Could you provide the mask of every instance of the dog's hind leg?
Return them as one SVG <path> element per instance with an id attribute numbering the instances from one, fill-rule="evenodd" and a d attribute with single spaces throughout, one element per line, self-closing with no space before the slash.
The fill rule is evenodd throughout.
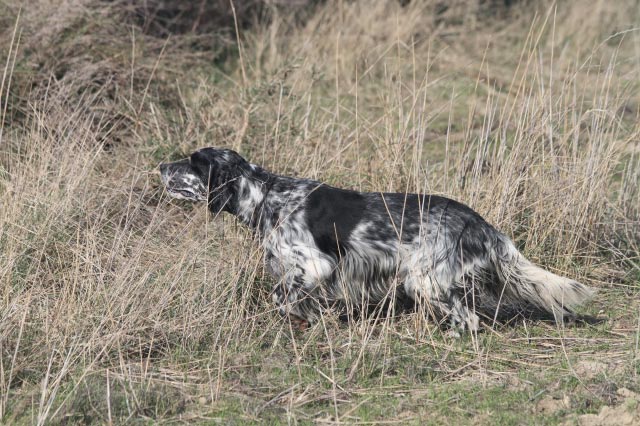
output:
<path id="1" fill-rule="evenodd" d="M 436 274 L 432 272 L 422 271 L 410 273 L 406 275 L 404 283 L 405 290 L 407 294 L 419 303 L 424 303 L 427 313 L 439 321 L 448 321 L 449 325 L 454 332 L 469 330 L 470 331 L 477 331 L 479 327 L 479 318 L 472 307 L 470 306 L 454 292 L 453 284 L 442 278 L 438 279 Z"/>

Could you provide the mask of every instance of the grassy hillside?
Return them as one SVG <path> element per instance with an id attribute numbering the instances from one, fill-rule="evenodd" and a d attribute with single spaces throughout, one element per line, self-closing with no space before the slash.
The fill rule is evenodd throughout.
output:
<path id="1" fill-rule="evenodd" d="M 640 421 L 640 11 L 636 0 L 534 1 L 348 1 L 220 2 L 62 0 L 58 2 L 7 0 L 0 2 L 0 257 L 0 424 L 168 423 L 240 424 L 596 424 Z M 467 203 L 515 240 L 526 256 L 544 267 L 598 288 L 598 295 L 583 311 L 603 320 L 593 325 L 562 326 L 519 318 L 508 324 L 487 324 L 481 333 L 454 339 L 418 313 L 344 321 L 329 315 L 304 333 L 294 330 L 275 311 L 269 294 L 274 283 L 263 269 L 260 249 L 252 235 L 229 216 L 211 217 L 204 208 L 169 200 L 161 187 L 156 165 L 205 146 L 226 146 L 277 173 L 315 178 L 344 188 L 439 193 Z"/>

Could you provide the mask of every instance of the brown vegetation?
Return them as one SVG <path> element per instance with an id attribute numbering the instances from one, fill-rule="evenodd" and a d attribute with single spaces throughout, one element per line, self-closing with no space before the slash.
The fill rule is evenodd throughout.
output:
<path id="1" fill-rule="evenodd" d="M 68 0 L 57 2 L 8 0 L 0 3 L 0 53 L 5 60 L 0 85 L 0 419 L 5 424 L 167 422 L 375 423 L 379 421 L 494 424 L 578 422 L 578 414 L 601 413 L 604 405 L 631 404 L 616 391 L 638 392 L 640 237 L 640 126 L 640 17 L 636 0 L 567 2 L 397 1 L 333 1 L 306 3 L 292 11 L 286 2 L 235 2 L 236 21 L 225 2 L 168 2 Z M 599 294 L 585 312 L 605 318 L 602 324 L 565 328 L 528 320 L 487 329 L 476 336 L 453 340 L 418 314 L 343 322 L 330 316 L 304 333 L 295 332 L 275 313 L 268 293 L 273 284 L 263 271 L 260 250 L 250 234 L 230 217 L 211 218 L 204 209 L 169 201 L 161 190 L 156 164 L 209 145 L 231 147 L 275 172 L 315 178 L 346 188 L 441 193 L 467 203 L 515 240 L 526 255 L 545 267 L 599 288 Z M 541 399 L 563 401 L 552 409 L 537 409 Z M 578 366 L 601 363 L 595 375 Z"/>

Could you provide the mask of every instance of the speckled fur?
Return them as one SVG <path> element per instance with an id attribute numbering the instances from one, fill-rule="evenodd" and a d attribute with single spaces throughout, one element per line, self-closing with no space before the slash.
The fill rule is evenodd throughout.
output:
<path id="1" fill-rule="evenodd" d="M 477 330 L 480 322 L 479 314 L 487 318 L 496 318 L 500 313 L 524 311 L 550 314 L 557 318 L 572 314 L 574 308 L 591 296 L 592 290 L 578 282 L 558 276 L 532 264 L 521 255 L 508 237 L 498 231 L 467 206 L 445 197 L 399 193 L 363 193 L 336 188 L 316 181 L 276 175 L 246 161 L 233 150 L 206 148 L 194 153 L 191 158 L 161 165 L 163 182 L 172 196 L 200 201 L 207 199 L 211 212 L 218 213 L 224 211 L 232 214 L 258 234 L 264 248 L 266 267 L 277 281 L 272 297 L 282 315 L 294 315 L 313 324 L 324 309 L 334 306 L 359 306 L 379 303 L 401 294 L 427 306 L 429 313 L 438 320 L 446 320 L 456 330 Z"/>

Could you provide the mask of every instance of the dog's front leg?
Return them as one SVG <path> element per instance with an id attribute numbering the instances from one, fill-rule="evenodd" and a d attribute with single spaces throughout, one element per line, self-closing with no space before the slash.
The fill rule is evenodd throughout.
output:
<path id="1" fill-rule="evenodd" d="M 315 286 L 304 281 L 304 277 L 300 274 L 295 274 L 286 277 L 274 287 L 272 296 L 280 314 L 285 317 L 288 318 L 294 328 L 304 330 L 311 324 L 317 321 L 320 310 L 320 304 L 317 297 L 314 296 L 315 290 Z"/>

